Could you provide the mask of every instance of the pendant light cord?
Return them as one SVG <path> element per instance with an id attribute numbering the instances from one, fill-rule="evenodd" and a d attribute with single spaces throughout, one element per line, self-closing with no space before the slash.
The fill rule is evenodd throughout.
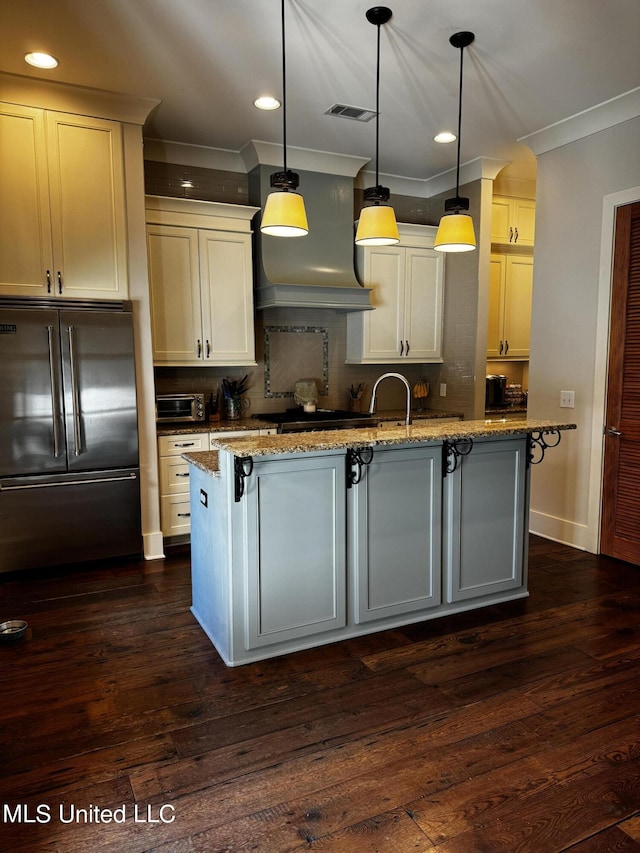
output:
<path id="1" fill-rule="evenodd" d="M 376 187 L 379 186 L 379 100 L 380 78 L 380 51 L 381 25 L 377 23 L 377 52 L 376 75 L 376 129 L 375 148 L 376 170 L 376 178 L 375 183 Z"/>
<path id="2" fill-rule="evenodd" d="M 460 47 L 460 67 L 459 90 L 458 126 L 457 157 L 456 180 L 456 197 L 459 197 L 459 184 L 460 168 L 461 146 L 461 128 L 462 106 L 463 78 L 463 61 L 464 47 Z"/>
<path id="3" fill-rule="evenodd" d="M 282 86 L 283 108 L 283 170 L 286 175 L 287 169 L 287 161 L 286 114 L 286 106 L 287 102 L 286 91 L 286 61 L 285 38 L 285 0 L 281 0 L 281 18 L 282 40 Z"/>

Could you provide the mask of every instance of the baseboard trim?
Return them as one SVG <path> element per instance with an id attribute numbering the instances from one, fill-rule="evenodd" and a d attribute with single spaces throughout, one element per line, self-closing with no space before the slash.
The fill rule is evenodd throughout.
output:
<path id="1" fill-rule="evenodd" d="M 597 554 L 597 548 L 592 543 L 593 537 L 587 525 L 581 524 L 533 510 L 531 510 L 529 528 L 531 534 L 585 551 Z"/>
<path id="2" fill-rule="evenodd" d="M 144 559 L 149 560 L 160 559 L 165 558 L 162 531 L 158 531 L 156 532 L 143 534 L 143 549 Z"/>

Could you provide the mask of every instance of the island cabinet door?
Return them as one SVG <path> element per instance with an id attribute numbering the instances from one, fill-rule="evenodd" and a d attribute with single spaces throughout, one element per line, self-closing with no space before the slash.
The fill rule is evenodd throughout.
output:
<path id="1" fill-rule="evenodd" d="M 520 439 L 477 441 L 468 455 L 459 458 L 456 470 L 446 476 L 444 494 L 444 554 L 447 602 L 451 603 L 506 592 L 523 586 L 527 510 L 526 505 L 526 463 L 527 443 L 524 437 Z"/>
<path id="2" fill-rule="evenodd" d="M 245 644 L 248 649 L 288 642 L 295 647 L 294 640 L 343 628 L 346 623 L 346 589 L 345 472 L 344 453 L 333 455 L 264 461 L 256 458 L 252 474 L 245 481 L 245 494 L 241 501 L 245 515 L 245 563 L 246 601 Z"/>
<path id="3" fill-rule="evenodd" d="M 353 590 L 353 618 L 356 623 L 364 623 L 389 617 L 398 617 L 435 607 L 441 603 L 441 524 L 442 518 L 441 445 L 403 449 L 375 449 L 371 463 L 366 468 L 359 483 L 349 490 L 349 514 L 348 547 Z"/>

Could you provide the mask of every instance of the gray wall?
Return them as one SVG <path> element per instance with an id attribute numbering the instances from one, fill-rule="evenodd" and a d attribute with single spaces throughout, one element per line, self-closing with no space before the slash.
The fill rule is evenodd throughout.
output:
<path id="1" fill-rule="evenodd" d="M 529 410 L 533 417 L 569 419 L 578 423 L 576 433 L 564 433 L 560 447 L 548 453 L 543 464 L 534 469 L 532 481 L 532 531 L 594 551 L 598 551 L 602 451 L 610 285 L 613 204 L 640 198 L 640 119 L 635 118 L 538 156 L 536 228 L 529 393 Z M 575 390 L 575 410 L 559 408 L 560 390 Z"/>

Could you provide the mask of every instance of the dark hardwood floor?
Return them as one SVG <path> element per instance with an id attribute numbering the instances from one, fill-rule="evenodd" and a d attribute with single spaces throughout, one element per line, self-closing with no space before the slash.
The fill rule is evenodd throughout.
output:
<path id="1" fill-rule="evenodd" d="M 533 538 L 530 547 L 530 598 L 235 669 L 226 668 L 191 615 L 188 554 L 183 551 L 163 561 L 88 566 L 0 578 L 0 619 L 25 618 L 31 626 L 24 640 L 0 647 L 1 676 L 0 851 L 73 853 L 157 851 L 161 853 L 327 851 L 342 853 L 531 853 L 640 851 L 640 568 Z"/>

